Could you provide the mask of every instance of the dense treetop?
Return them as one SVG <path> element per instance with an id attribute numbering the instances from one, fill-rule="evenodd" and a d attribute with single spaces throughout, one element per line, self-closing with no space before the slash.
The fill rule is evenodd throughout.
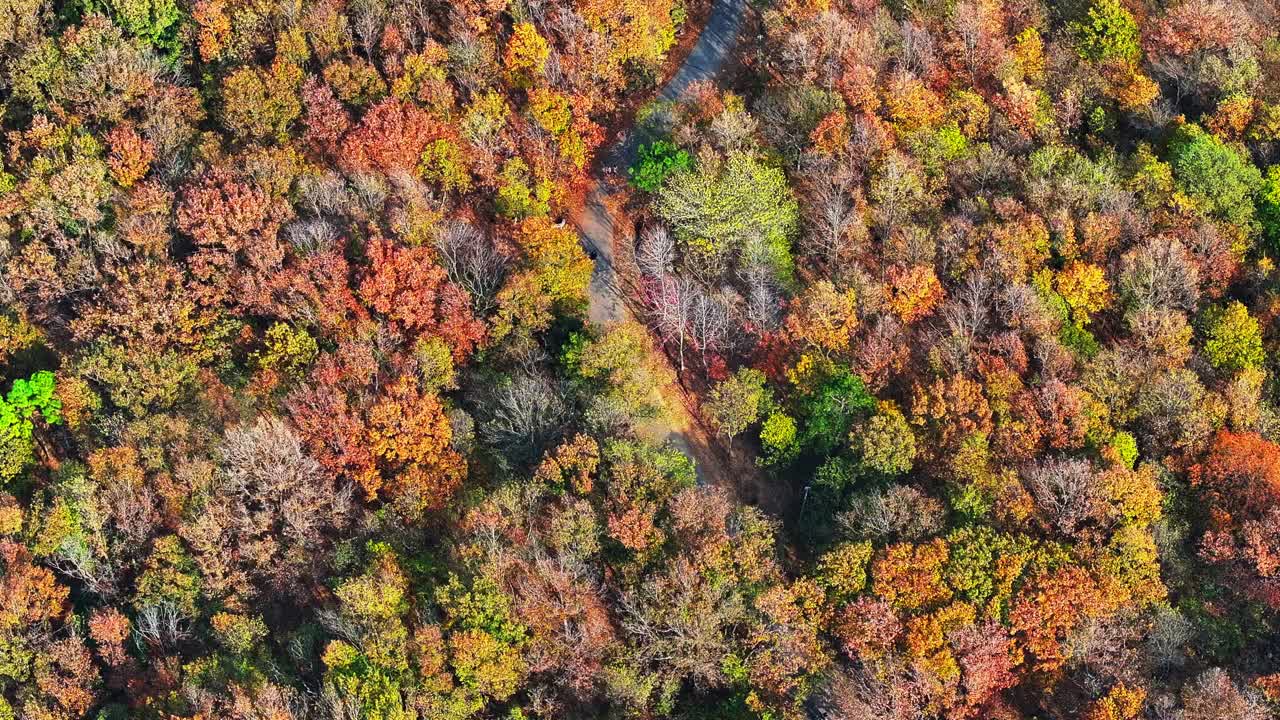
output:
<path id="1" fill-rule="evenodd" d="M 1280 8 L 1234 0 L 905 0 L 787 0 L 752 4 L 727 72 L 671 101 L 647 101 L 711 5 L 678 0 L 0 0 L 0 720 L 710 718 L 898 720 L 1267 720 L 1280 704 L 1280 404 L 1276 403 L 1280 282 Z M 604 327 L 586 321 L 593 265 L 569 223 L 597 182 L 605 138 L 634 126 L 636 143 L 611 255 L 634 318 Z M 708 476 L 664 437 L 678 380 L 712 443 L 699 454 Z"/>

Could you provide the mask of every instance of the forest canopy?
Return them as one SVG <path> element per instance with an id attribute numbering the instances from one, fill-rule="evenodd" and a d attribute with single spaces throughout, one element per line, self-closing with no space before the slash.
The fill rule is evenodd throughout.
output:
<path id="1" fill-rule="evenodd" d="M 548 720 L 566 718 L 834 720 L 1266 720 L 1280 716 L 1280 237 L 1280 5 L 1236 0 L 301 0 L 0 0 L 0 720 Z"/>

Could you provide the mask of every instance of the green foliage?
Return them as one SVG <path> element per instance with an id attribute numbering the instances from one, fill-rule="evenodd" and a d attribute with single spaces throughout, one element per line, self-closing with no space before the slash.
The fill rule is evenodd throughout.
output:
<path id="1" fill-rule="evenodd" d="M 1059 322 L 1058 340 L 1066 347 L 1082 358 L 1093 358 L 1101 348 L 1094 335 L 1086 328 L 1072 318 L 1071 308 L 1064 297 L 1049 284 L 1047 273 L 1033 279 L 1032 286 L 1044 301 L 1046 308 Z"/>
<path id="2" fill-rule="evenodd" d="M 854 448 L 861 453 L 862 464 L 875 472 L 890 476 L 905 473 L 911 469 L 917 453 L 916 442 L 910 426 L 902 412 L 892 404 L 882 403 L 877 413 L 862 427 L 853 431 L 851 438 Z"/>
<path id="3" fill-rule="evenodd" d="M 1070 349 L 1079 356 L 1086 359 L 1096 356 L 1100 350 L 1100 346 L 1096 338 L 1089 330 L 1074 323 L 1066 323 L 1060 329 L 1058 337 L 1064 346 Z"/>
<path id="4" fill-rule="evenodd" d="M 908 135 L 907 144 L 931 177 L 943 176 L 952 164 L 965 157 L 969 152 L 969 142 L 956 123 L 950 123 L 935 130 L 922 130 Z"/>
<path id="5" fill-rule="evenodd" d="M 819 455 L 827 455 L 836 447 L 844 442 L 855 420 L 875 410 L 876 398 L 867 391 L 864 382 L 847 367 L 840 366 L 830 373 L 814 391 L 801 399 L 801 415 L 804 420 L 804 426 L 800 436 L 800 443 L 808 450 Z"/>
<path id="6" fill-rule="evenodd" d="M 648 144 L 643 144 L 639 147 L 637 160 L 628 169 L 628 175 L 633 186 L 646 192 L 655 192 L 662 186 L 668 176 L 674 172 L 690 169 L 692 165 L 692 158 L 688 152 L 667 140 L 658 140 Z"/>
<path id="7" fill-rule="evenodd" d="M 1232 301 L 1223 308 L 1214 308 L 1207 312 L 1204 321 L 1206 339 L 1202 349 L 1206 358 L 1216 369 L 1231 373 L 1247 368 L 1260 367 L 1265 361 L 1261 330 L 1258 321 L 1250 315 L 1247 308 L 1238 301 Z"/>
<path id="8" fill-rule="evenodd" d="M 28 378 L 15 380 L 7 396 L 0 399 L 0 483 L 7 482 L 21 473 L 29 464 L 33 458 L 34 449 L 32 416 L 37 412 L 51 425 L 62 424 L 61 402 L 55 395 L 55 377 L 51 371 L 38 371 Z"/>
<path id="9" fill-rule="evenodd" d="M 303 328 L 277 322 L 267 330 L 264 340 L 264 349 L 254 355 L 259 367 L 281 372 L 295 379 L 301 378 L 319 353 L 318 345 L 315 339 Z"/>
<path id="10" fill-rule="evenodd" d="M 179 65 L 184 48 L 184 27 L 189 19 L 175 0 L 78 0 L 82 13 L 99 12 L 106 14 L 124 31 L 150 45 L 172 66 Z"/>
<path id="11" fill-rule="evenodd" d="M 824 461 L 815 472 L 812 485 L 833 496 L 838 496 L 842 495 L 852 488 L 857 478 L 857 470 L 855 466 L 849 459 L 842 456 L 833 456 Z"/>
<path id="12" fill-rule="evenodd" d="M 764 456 L 758 459 L 762 464 L 773 466 L 784 465 L 792 461 L 799 454 L 800 448 L 797 438 L 797 424 L 791 416 L 781 412 L 774 412 L 769 415 L 762 424 L 759 437 Z"/>
<path id="13" fill-rule="evenodd" d="M 793 270 L 791 243 L 798 230 L 799 210 L 783 169 L 766 165 L 749 153 L 733 152 L 724 163 L 711 163 L 673 172 L 658 192 L 657 212 L 673 229 L 678 240 L 691 252 L 717 262 L 730 255 L 745 252 L 758 252 L 780 281 L 789 283 Z"/>
<path id="14" fill-rule="evenodd" d="M 456 575 L 451 574 L 447 583 L 436 590 L 435 599 L 447 618 L 445 626 L 450 629 L 467 630 L 480 630 L 509 645 L 519 645 L 526 638 L 526 628 L 513 617 L 510 598 L 490 579 L 484 576 L 475 577 L 468 588 Z"/>
<path id="15" fill-rule="evenodd" d="M 472 181 L 466 157 L 461 147 L 454 142 L 444 139 L 437 139 L 427 146 L 421 157 L 419 171 L 424 178 L 437 184 L 445 191 L 467 192 L 471 189 Z"/>
<path id="16" fill-rule="evenodd" d="M 1280 257 L 1280 165 L 1272 165 L 1267 168 L 1257 195 L 1257 213 L 1267 245 L 1268 250 L 1272 256 Z"/>
<path id="17" fill-rule="evenodd" d="M 1113 436 L 1110 442 L 1110 446 L 1123 465 L 1131 469 L 1133 468 L 1139 453 L 1137 442 L 1133 435 L 1125 431 L 1117 431 Z"/>
<path id="18" fill-rule="evenodd" d="M 500 175 L 496 201 L 498 212 L 505 217 L 514 220 L 546 215 L 550 212 L 549 202 L 552 190 L 551 183 L 545 179 L 535 178 L 527 164 L 521 158 L 512 158 L 505 163 Z"/>
<path id="19" fill-rule="evenodd" d="M 27 379 L 15 380 L 8 394 L 0 403 L 0 428 L 27 435 L 31 434 L 33 427 L 31 420 L 32 414 L 39 412 L 48 424 L 60 424 L 62 420 L 61 412 L 62 406 L 61 402 L 55 395 L 55 377 L 51 371 L 40 371 L 33 374 Z"/>
<path id="20" fill-rule="evenodd" d="M 1095 0 L 1085 19 L 1072 24 L 1072 29 L 1077 37 L 1077 49 L 1082 58 L 1096 62 L 1115 60 L 1130 62 L 1138 60 L 1141 55 L 1141 44 L 1138 26 L 1132 14 L 1117 0 Z"/>
<path id="21" fill-rule="evenodd" d="M 374 665 L 355 648 L 342 641 L 332 641 L 326 649 L 323 658 L 326 667 L 325 680 L 330 692 L 339 697 L 350 699 L 358 710 L 360 718 L 371 720 L 408 720 L 411 716 L 404 708 L 400 684 L 393 674 Z"/>
<path id="22" fill-rule="evenodd" d="M 172 349 L 158 351 L 154 348 L 126 349 L 114 343 L 101 342 L 88 350 L 77 365 L 78 372 L 103 386 L 111 402 L 139 417 L 147 413 L 148 409 L 167 409 L 186 399 L 193 389 L 199 368 L 191 354 Z"/>
<path id="23" fill-rule="evenodd" d="M 956 530 L 946 537 L 950 552 L 943 573 L 947 583 L 956 594 L 979 607 L 988 607 L 997 619 L 1006 613 L 1011 590 L 1019 574 L 1034 557 L 1035 546 L 1029 538 L 1009 536 L 981 524 Z"/>
<path id="24" fill-rule="evenodd" d="M 133 604 L 139 610 L 152 606 L 171 605 L 186 617 L 195 617 L 200 596 L 201 580 L 194 560 L 184 548 L 178 536 L 168 535 L 157 540 L 144 566 L 144 570 L 137 580 Z"/>
<path id="25" fill-rule="evenodd" d="M 844 543 L 823 555 L 820 559 L 815 573 L 817 582 L 826 592 L 831 602 L 836 603 L 849 602 L 865 589 L 868 578 L 868 568 L 873 552 L 871 542 Z"/>
<path id="26" fill-rule="evenodd" d="M 1254 196 L 1262 185 L 1262 174 L 1242 153 L 1195 125 L 1186 125 L 1180 129 L 1170 143 L 1169 158 L 1179 189 L 1199 203 L 1207 213 L 1230 223 L 1251 235 L 1259 229 L 1255 215 Z"/>
<path id="27" fill-rule="evenodd" d="M 741 368 L 731 376 L 714 387 L 709 395 L 705 408 L 713 425 L 730 440 L 744 431 L 759 418 L 760 410 L 769 397 L 765 388 L 765 377 L 762 372 L 753 368 Z"/>

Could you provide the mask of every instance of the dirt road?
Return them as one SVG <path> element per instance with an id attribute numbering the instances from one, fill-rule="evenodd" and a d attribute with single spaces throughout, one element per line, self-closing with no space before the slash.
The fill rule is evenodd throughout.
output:
<path id="1" fill-rule="evenodd" d="M 618 268 L 618 243 L 632 242 L 631 228 L 618 226 L 620 214 L 611 206 L 611 196 L 621 196 L 625 191 L 625 174 L 640 141 L 629 127 L 604 152 L 605 162 L 574 221 L 584 246 L 594 258 L 594 270 L 589 290 L 589 318 L 593 323 L 608 324 L 634 318 Z M 715 81 L 735 47 L 747 13 L 746 0 L 715 0 L 705 25 L 689 55 L 659 92 L 659 98 L 670 100 L 678 98 L 696 81 Z M 662 389 L 671 417 L 649 423 L 639 429 L 641 434 L 652 440 L 669 443 L 696 461 L 700 483 L 718 485 L 735 492 L 739 490 L 715 446 L 689 409 L 696 404 L 677 383 Z"/>

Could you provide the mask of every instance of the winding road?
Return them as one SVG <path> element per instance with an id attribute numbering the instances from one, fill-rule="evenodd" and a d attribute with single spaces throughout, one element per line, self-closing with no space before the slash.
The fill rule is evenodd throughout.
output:
<path id="1" fill-rule="evenodd" d="M 631 240 L 630 228 L 620 228 L 609 201 L 610 196 L 624 191 L 626 172 L 641 140 L 633 128 L 627 128 L 604 153 L 603 172 L 597 175 L 583 206 L 573 220 L 584 246 L 595 260 L 589 291 L 589 318 L 593 323 L 606 325 L 634 318 L 617 273 L 615 240 Z M 664 100 L 676 100 L 696 81 L 715 81 L 738 42 L 738 37 L 747 14 L 747 0 L 714 0 L 709 16 L 693 48 L 683 63 L 661 89 L 657 97 Z M 722 463 L 715 455 L 703 431 L 682 400 L 682 390 L 677 386 L 666 390 L 670 416 L 638 428 L 641 434 L 651 440 L 668 443 L 696 461 L 699 484 L 723 484 L 719 478 Z"/>

